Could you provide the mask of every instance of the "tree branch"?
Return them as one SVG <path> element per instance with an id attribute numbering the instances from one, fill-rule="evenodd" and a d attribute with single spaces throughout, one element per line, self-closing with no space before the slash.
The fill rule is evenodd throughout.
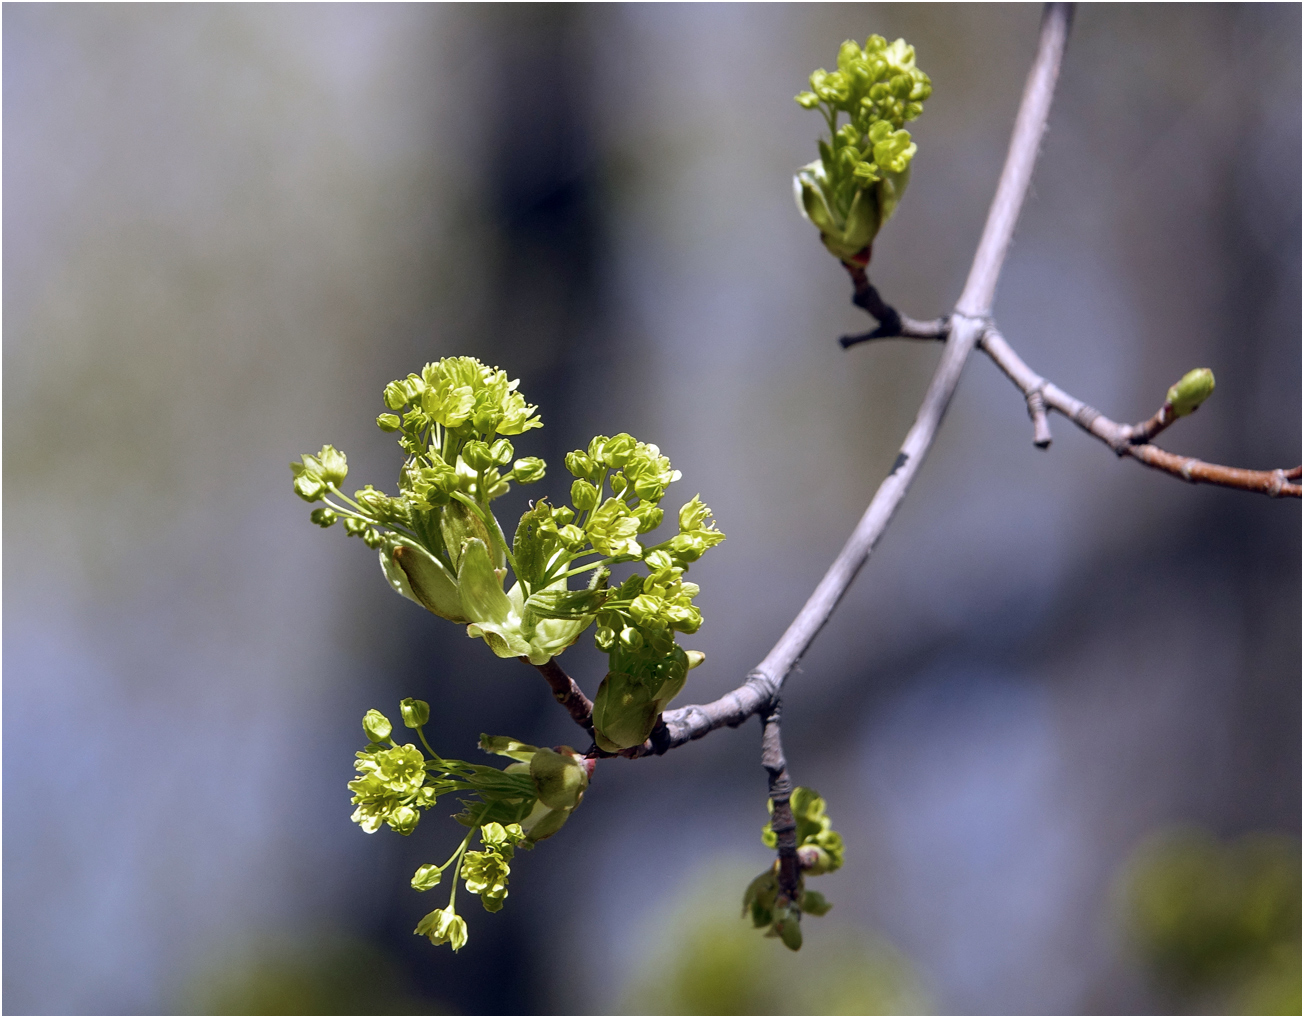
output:
<path id="1" fill-rule="evenodd" d="M 574 721 L 592 737 L 593 733 L 592 715 L 593 705 L 574 680 L 560 667 L 554 657 L 543 664 L 535 666 L 547 682 L 555 698 L 568 712 Z M 528 657 L 520 657 L 521 662 L 530 663 Z"/>
<path id="2" fill-rule="evenodd" d="M 1071 4 L 1051 3 L 1045 9 L 1035 61 L 1029 73 L 1006 160 L 964 290 L 946 329 L 946 348 L 910 430 L 887 478 L 883 481 L 857 527 L 803 608 L 767 656 L 739 687 L 710 704 L 688 706 L 664 713 L 664 720 L 670 735 L 666 750 L 701 737 L 722 726 L 736 726 L 775 700 L 784 680 L 823 627 L 881 537 L 930 448 L 968 355 L 985 329 L 995 287 L 1026 192 L 1049 111 L 1072 16 Z M 867 279 L 866 304 L 871 301 Z"/>
<path id="3" fill-rule="evenodd" d="M 780 734 L 781 706 L 777 697 L 768 704 L 762 716 L 762 764 L 768 775 L 769 796 L 772 803 L 770 828 L 776 836 L 776 845 L 779 865 L 778 880 L 781 897 L 793 902 L 797 902 L 800 876 L 796 837 L 796 823 L 790 805 L 792 787 L 787 771 Z"/>
<path id="4" fill-rule="evenodd" d="M 1168 452 L 1149 443 L 1149 439 L 1163 430 L 1175 419 L 1167 402 L 1150 420 L 1134 425 L 1120 425 L 1034 373 L 993 326 L 988 328 L 978 344 L 1031 402 L 1032 394 L 1038 394 L 1046 407 L 1057 411 L 1109 446 L 1120 456 L 1127 455 L 1146 465 L 1193 483 L 1208 483 L 1240 490 L 1261 492 L 1272 497 L 1301 497 L 1302 490 L 1299 483 L 1300 469 L 1260 471 L 1218 465 Z"/>

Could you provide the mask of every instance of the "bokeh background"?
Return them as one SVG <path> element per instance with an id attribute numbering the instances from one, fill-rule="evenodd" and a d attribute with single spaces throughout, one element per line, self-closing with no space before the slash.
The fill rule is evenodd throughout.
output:
<path id="1" fill-rule="evenodd" d="M 1035 5 L 343 5 L 6 5 L 4 16 L 4 1009 L 10 1013 L 751 1011 L 1162 1012 L 1237 1006 L 1233 987 L 1151 965 L 1128 918 L 1128 881 L 1175 825 L 1234 871 L 1242 834 L 1297 852 L 1300 817 L 1300 504 L 1180 483 L 1116 458 L 1058 418 L 1050 451 L 1035 450 L 1021 398 L 988 361 L 974 357 L 930 458 L 881 546 L 788 686 L 785 738 L 795 780 L 820 789 L 849 845 L 846 867 L 819 887 L 836 904 L 794 960 L 734 919 L 745 881 L 768 863 L 758 725 L 720 733 L 659 760 L 602 763 L 587 801 L 561 834 L 515 864 L 508 907 L 495 917 L 468 908 L 471 942 L 457 957 L 410 934 L 432 902 L 406 887 L 414 867 L 448 853 L 454 825 L 430 814 L 410 840 L 353 826 L 346 791 L 362 713 L 412 694 L 434 704 L 434 745 L 470 758 L 481 730 L 551 745 L 577 737 L 537 676 L 388 591 L 370 551 L 312 526 L 290 487 L 288 461 L 329 441 L 349 452 L 353 482 L 393 486 L 397 449 L 372 425 L 384 383 L 443 355 L 471 353 L 516 375 L 548 425 L 517 445 L 553 464 L 549 479 L 499 505 L 566 485 L 560 457 L 595 434 L 625 430 L 662 446 L 730 538 L 693 570 L 707 622 L 692 644 L 708 654 L 681 701 L 714 698 L 761 658 L 818 580 L 891 463 L 939 354 L 928 344 L 886 343 L 842 352 L 835 337 L 867 327 L 842 272 L 792 206 L 790 174 L 812 158 L 820 121 L 791 100 L 846 37 L 906 36 L 933 80 L 909 195 L 876 244 L 871 274 L 890 301 L 919 318 L 946 312 L 958 295 L 997 177 L 1040 20 Z M 995 304 L 1003 331 L 1034 368 L 1119 421 L 1145 418 L 1189 367 L 1212 366 L 1218 392 L 1160 444 L 1211 460 L 1266 469 L 1300 462 L 1300 9 L 1294 5 L 1104 6 L 1079 9 L 1043 154 Z M 565 662 L 592 694 L 601 659 L 577 646 Z"/>

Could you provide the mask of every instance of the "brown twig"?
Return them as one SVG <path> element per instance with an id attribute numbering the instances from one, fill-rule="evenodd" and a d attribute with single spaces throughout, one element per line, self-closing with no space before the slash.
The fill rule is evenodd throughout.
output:
<path id="1" fill-rule="evenodd" d="M 592 715 L 593 705 L 577 684 L 558 664 L 554 657 L 543 664 L 535 666 L 547 682 L 556 700 L 564 706 L 574 721 L 592 736 L 593 732 Z M 530 663 L 528 657 L 520 657 L 521 662 Z"/>
<path id="2" fill-rule="evenodd" d="M 941 339 L 946 337 L 948 323 L 946 318 L 923 321 L 912 319 L 902 315 L 893 307 L 885 302 L 877 290 L 869 281 L 865 268 L 858 264 L 842 262 L 853 282 L 853 293 L 852 302 L 875 318 L 881 324 L 875 329 L 865 334 L 842 336 L 839 341 L 844 348 L 863 342 L 883 338 Z"/>
<path id="3" fill-rule="evenodd" d="M 787 771 L 780 734 L 781 706 L 777 697 L 768 704 L 762 716 L 762 764 L 768 775 L 769 796 L 772 804 L 770 828 L 775 835 L 779 867 L 778 879 L 781 898 L 794 902 L 798 901 L 800 874 L 796 838 L 796 823 L 790 805 L 792 786 Z"/>
<path id="4" fill-rule="evenodd" d="M 1031 401 L 1031 394 L 1038 394 L 1046 407 L 1063 414 L 1085 431 L 1108 445 L 1120 456 L 1129 456 L 1146 465 L 1192 483 L 1207 483 L 1245 491 L 1260 492 L 1273 497 L 1301 497 L 1301 485 L 1289 482 L 1300 479 L 1300 468 L 1259 471 L 1219 465 L 1172 453 L 1150 444 L 1149 439 L 1163 430 L 1175 419 L 1167 402 L 1152 418 L 1138 425 L 1118 424 L 1033 372 L 995 328 L 989 326 L 978 345 Z"/>

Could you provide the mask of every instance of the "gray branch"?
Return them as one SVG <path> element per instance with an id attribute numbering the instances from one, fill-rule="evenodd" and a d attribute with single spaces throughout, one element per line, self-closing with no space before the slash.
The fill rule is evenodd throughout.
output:
<path id="1" fill-rule="evenodd" d="M 1048 3 L 1042 21 L 1037 53 L 1026 84 L 1005 163 L 966 285 L 947 329 L 946 348 L 912 426 L 887 478 L 882 482 L 857 527 L 803 608 L 771 651 L 739 687 L 710 704 L 687 706 L 664 713 L 664 721 L 670 737 L 659 748 L 661 753 L 724 726 L 736 726 L 774 702 L 786 678 L 819 633 L 875 547 L 900 504 L 932 444 L 970 352 L 985 331 L 998 278 L 1026 194 L 1050 108 L 1072 16 L 1071 4 Z"/>

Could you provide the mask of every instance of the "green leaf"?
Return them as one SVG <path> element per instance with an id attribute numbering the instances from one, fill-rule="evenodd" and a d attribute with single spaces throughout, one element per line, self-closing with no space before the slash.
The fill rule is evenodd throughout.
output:
<path id="1" fill-rule="evenodd" d="M 515 560 L 517 579 L 531 590 L 542 583 L 548 562 L 560 546 L 553 520 L 553 510 L 545 499 L 540 499 L 534 507 L 521 516 L 513 541 L 513 556 Z"/>
<path id="2" fill-rule="evenodd" d="M 469 621 L 460 594 L 458 582 L 444 565 L 424 548 L 414 542 L 402 537 L 392 537 L 380 547 L 380 562 L 387 579 L 397 592 L 421 605 L 436 615 L 463 624 Z"/>
<path id="3" fill-rule="evenodd" d="M 807 890 L 801 894 L 800 904 L 801 912 L 817 916 L 824 916 L 833 906 L 819 892 Z"/>
<path id="4" fill-rule="evenodd" d="M 458 587 L 460 591 L 462 606 L 470 620 L 477 623 L 504 623 L 508 621 L 512 607 L 502 588 L 502 579 L 494 570 L 485 541 L 478 538 L 470 538 L 464 543 L 458 575 Z"/>

